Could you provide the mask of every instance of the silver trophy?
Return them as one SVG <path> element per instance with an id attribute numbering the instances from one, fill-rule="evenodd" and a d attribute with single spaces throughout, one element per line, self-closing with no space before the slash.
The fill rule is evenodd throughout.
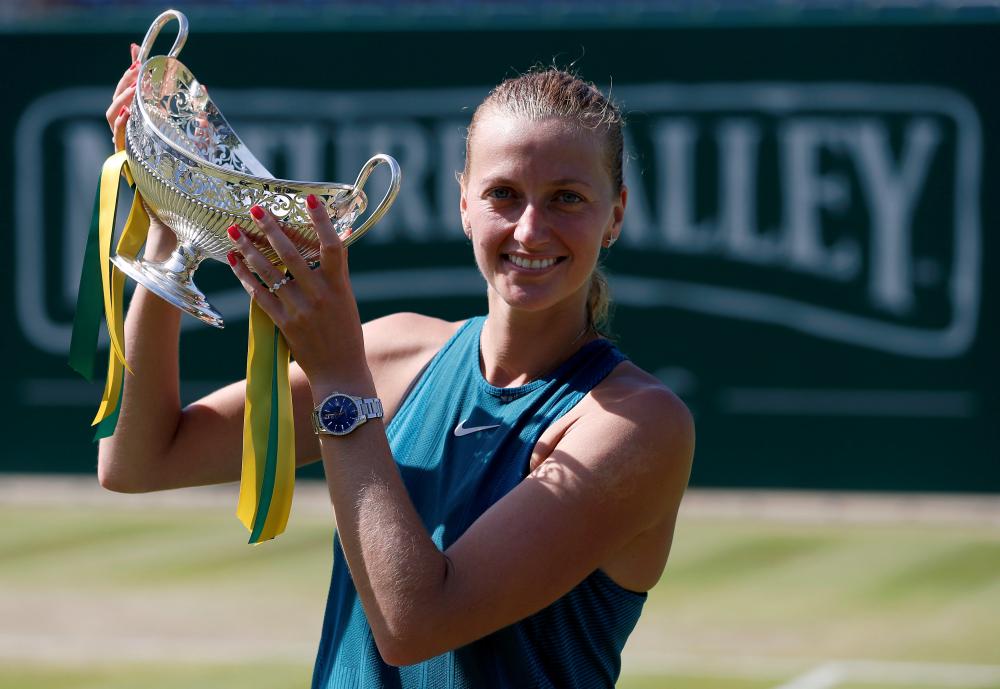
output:
<path id="1" fill-rule="evenodd" d="M 211 325 L 223 328 L 223 319 L 193 282 L 193 274 L 206 256 L 224 262 L 232 246 L 226 229 L 235 223 L 274 264 L 281 261 L 248 215 L 254 204 L 268 209 L 284 226 L 295 245 L 307 262 L 318 259 L 320 245 L 307 211 L 306 199 L 311 193 L 320 201 L 341 237 L 368 206 L 362 189 L 372 171 L 381 163 L 390 166 L 391 180 L 383 199 L 364 222 L 343 239 L 346 246 L 356 241 L 384 215 L 398 194 L 401 175 L 397 161 L 385 154 L 374 155 L 362 168 L 354 184 L 314 183 L 275 179 L 242 143 L 192 72 L 176 58 L 188 37 L 187 17 L 175 10 L 166 10 L 152 23 L 140 48 L 138 86 L 126 128 L 126 152 L 130 172 L 148 208 L 171 228 L 179 240 L 175 251 L 162 263 L 117 256 L 111 260 L 127 275 L 172 304 Z M 148 57 L 160 30 L 173 19 L 179 22 L 178 36 L 167 56 Z"/>

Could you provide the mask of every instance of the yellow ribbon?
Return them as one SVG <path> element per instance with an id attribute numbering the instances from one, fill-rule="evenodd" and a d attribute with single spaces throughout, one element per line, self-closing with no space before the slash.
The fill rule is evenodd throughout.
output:
<path id="1" fill-rule="evenodd" d="M 256 302 L 251 302 L 243 444 L 243 461 L 237 516 L 251 533 L 250 543 L 257 543 L 274 538 L 285 530 L 290 512 L 295 476 L 294 428 L 289 373 L 290 352 L 283 336 Z M 102 169 L 99 196 L 99 248 L 105 317 L 111 341 L 106 382 L 101 403 L 92 425 L 97 425 L 115 414 L 120 402 L 125 370 L 129 370 L 124 349 L 124 291 L 125 275 L 111 263 L 111 250 L 121 174 L 132 185 L 125 152 L 121 151 L 106 159 Z M 150 222 L 137 189 L 129 216 L 116 248 L 117 256 L 134 259 L 145 242 Z"/>
<path id="2" fill-rule="evenodd" d="M 237 512 L 238 518 L 250 532 L 249 543 L 257 543 L 274 538 L 285 530 L 291 506 L 295 476 L 294 426 L 288 369 L 290 356 L 286 340 L 271 320 L 255 301 L 251 301 L 248 347 L 241 484 Z"/>
<path id="3" fill-rule="evenodd" d="M 105 316 L 111 343 L 106 383 L 100 407 L 91 425 L 96 425 L 114 413 L 118 406 L 125 371 L 128 367 L 124 351 L 124 291 L 125 275 L 110 262 L 110 255 L 119 190 L 120 178 L 124 170 L 128 184 L 132 184 L 124 150 L 107 158 L 103 166 L 100 184 L 99 241 Z M 136 190 L 128 219 L 122 231 L 116 250 L 117 255 L 134 259 L 145 242 L 148 233 L 149 219 L 142 202 L 141 194 Z"/>

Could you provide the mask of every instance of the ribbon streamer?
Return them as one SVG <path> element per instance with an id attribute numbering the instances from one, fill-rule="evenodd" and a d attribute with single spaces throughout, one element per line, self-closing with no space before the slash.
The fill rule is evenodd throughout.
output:
<path id="1" fill-rule="evenodd" d="M 79 284 L 77 303 L 74 319 L 69 357 L 69 366 L 87 380 L 92 381 L 95 375 L 97 346 L 103 305 L 102 286 L 100 279 L 99 259 L 100 184 L 95 193 L 90 228 L 88 234 Z"/>
<path id="2" fill-rule="evenodd" d="M 128 174 L 125 152 L 113 154 L 105 163 L 102 172 L 100 190 L 99 244 L 104 301 L 105 317 L 111 342 L 106 383 L 99 409 L 92 423 L 99 426 L 96 438 L 106 437 L 113 433 L 121 400 L 124 372 L 128 368 L 124 351 L 124 293 L 125 275 L 111 263 L 110 255 L 119 190 L 119 178 L 124 170 L 131 187 L 132 181 Z M 148 233 L 149 219 L 142 202 L 141 196 L 136 189 L 128 219 L 122 231 L 116 250 L 117 254 L 134 260 L 145 241 Z"/>
<path id="3" fill-rule="evenodd" d="M 110 262 L 115 220 L 118 205 L 120 179 L 123 172 L 130 187 L 135 187 L 128 170 L 125 151 L 121 151 L 109 157 L 103 164 L 81 277 L 69 365 L 89 379 L 93 376 L 98 331 L 101 301 L 97 294 L 103 295 L 103 309 L 111 340 L 106 381 L 101 403 L 92 425 L 98 425 L 95 440 L 113 434 L 121 399 L 124 371 L 127 367 L 124 351 L 124 290 L 125 276 Z M 116 251 L 121 256 L 135 258 L 145 241 L 148 232 L 149 220 L 140 195 L 136 190 L 129 216 L 120 236 Z M 101 274 L 101 290 L 97 291 L 94 276 Z"/>
<path id="4" fill-rule="evenodd" d="M 272 539 L 285 530 L 290 512 L 295 476 L 294 428 L 289 373 L 290 354 L 284 337 L 257 303 L 251 301 L 243 443 L 243 461 L 237 516 L 250 532 L 250 544 Z M 103 166 L 85 253 L 71 347 L 70 365 L 88 380 L 93 377 L 102 303 L 111 343 L 105 385 L 100 406 L 92 424 L 97 426 L 95 440 L 112 435 L 119 415 L 125 370 L 129 370 L 124 351 L 124 293 L 125 275 L 110 262 L 121 175 L 134 188 L 124 150 L 107 158 Z M 136 189 L 129 216 L 116 247 L 118 256 L 134 259 L 146 240 L 150 221 L 140 194 Z"/>
<path id="5" fill-rule="evenodd" d="M 288 521 L 294 488 L 295 466 L 294 428 L 290 385 L 288 372 L 290 355 L 283 335 L 255 301 L 251 301 L 248 349 L 241 484 L 237 512 L 238 518 L 251 533 L 249 543 L 253 544 L 272 539 L 284 531 Z"/>

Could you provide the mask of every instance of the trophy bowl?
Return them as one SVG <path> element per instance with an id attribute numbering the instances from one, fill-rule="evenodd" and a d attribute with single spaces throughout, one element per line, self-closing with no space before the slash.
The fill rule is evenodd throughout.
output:
<path id="1" fill-rule="evenodd" d="M 364 164 L 354 184 L 319 183 L 274 179 L 239 139 L 198 80 L 176 57 L 187 38 L 187 20 L 182 13 L 168 9 L 153 22 L 140 48 L 138 85 L 126 127 L 126 154 L 130 173 L 147 208 L 173 230 L 179 243 L 169 259 L 159 262 L 115 256 L 112 262 L 129 277 L 169 302 L 212 326 L 223 327 L 223 319 L 193 282 L 193 273 L 206 257 L 226 262 L 226 254 L 233 248 L 226 229 L 235 223 L 275 265 L 281 261 L 248 214 L 254 204 L 267 209 L 279 220 L 306 262 L 319 257 L 319 242 L 307 210 L 306 199 L 311 193 L 318 199 L 347 246 L 356 241 L 384 215 L 398 194 L 401 175 L 397 162 L 389 155 L 377 154 Z M 390 185 L 379 205 L 358 228 L 350 229 L 369 204 L 362 188 L 373 170 L 382 163 L 390 167 Z M 149 58 L 149 52 L 162 27 L 171 20 L 179 21 L 178 36 L 169 54 Z"/>

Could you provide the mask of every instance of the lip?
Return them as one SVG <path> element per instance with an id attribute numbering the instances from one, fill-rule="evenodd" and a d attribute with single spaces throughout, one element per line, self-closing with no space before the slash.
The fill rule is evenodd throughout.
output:
<path id="1" fill-rule="evenodd" d="M 565 260 L 566 256 L 550 256 L 528 255 L 517 253 L 504 253 L 502 256 L 503 263 L 514 271 L 528 275 L 539 275 L 544 274 L 556 268 Z M 510 259 L 512 255 L 519 259 L 529 261 L 541 261 L 554 259 L 554 263 L 544 268 L 530 268 L 519 266 Z"/>

